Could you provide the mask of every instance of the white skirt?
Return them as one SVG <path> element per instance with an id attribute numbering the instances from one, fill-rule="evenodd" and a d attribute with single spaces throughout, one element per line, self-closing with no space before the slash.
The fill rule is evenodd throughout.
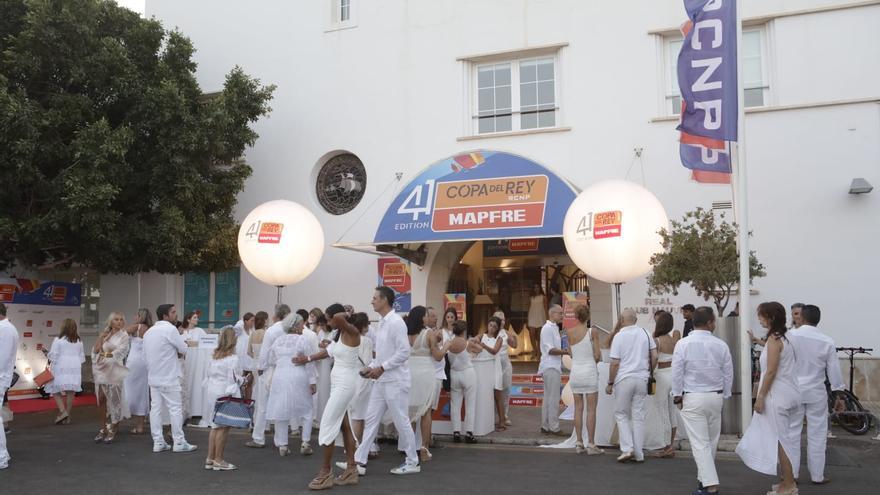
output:
<path id="1" fill-rule="evenodd" d="M 660 449 L 669 445 L 671 438 L 671 429 L 678 424 L 678 409 L 673 403 L 673 399 L 671 395 L 672 375 L 671 377 L 672 368 L 655 369 L 654 375 L 656 382 L 656 393 L 646 397 L 646 404 L 645 435 L 643 445 L 644 449 L 653 450 Z"/>
<path id="2" fill-rule="evenodd" d="M 737 447 L 736 452 L 745 464 L 750 468 L 761 473 L 774 476 L 777 474 L 778 460 L 778 444 L 782 446 L 792 465 L 794 477 L 798 478 L 800 463 L 800 439 L 803 417 L 799 413 L 799 405 L 791 400 L 774 400 L 772 390 L 765 400 L 765 408 L 762 414 L 754 413 L 750 424 Z"/>
<path id="3" fill-rule="evenodd" d="M 581 394 L 589 394 L 598 392 L 598 367 L 594 364 L 578 364 L 573 365 L 570 375 L 569 382 L 572 393 Z"/>
<path id="4" fill-rule="evenodd" d="M 319 444 L 324 446 L 333 445 L 340 432 L 343 419 L 357 391 L 357 382 L 362 379 L 358 374 L 358 369 L 354 367 L 344 366 L 338 360 L 331 373 L 331 389 L 329 399 L 326 404 L 320 420 Z"/>
<path id="5" fill-rule="evenodd" d="M 409 364 L 411 379 L 411 384 L 409 392 L 409 418 L 412 423 L 422 417 L 434 405 L 435 377 L 435 368 L 431 356 L 411 356 L 409 360 Z"/>

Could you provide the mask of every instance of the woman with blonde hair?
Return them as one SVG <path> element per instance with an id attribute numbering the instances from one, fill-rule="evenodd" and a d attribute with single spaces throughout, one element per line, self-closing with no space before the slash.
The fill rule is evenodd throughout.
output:
<path id="1" fill-rule="evenodd" d="M 112 443 L 118 430 L 118 424 L 122 419 L 130 416 L 124 397 L 124 380 L 130 372 L 124 363 L 129 352 L 130 342 L 129 334 L 124 331 L 125 321 L 123 314 L 119 312 L 112 312 L 108 317 L 105 327 L 92 350 L 92 366 L 99 414 L 102 427 L 93 440 L 97 443 Z"/>
<path id="2" fill-rule="evenodd" d="M 128 357 L 125 363 L 129 370 L 129 374 L 124 381 L 125 398 L 128 409 L 135 421 L 135 426 L 131 429 L 132 434 L 144 434 L 145 418 L 149 413 L 150 407 L 149 388 L 143 340 L 144 333 L 153 325 L 153 316 L 148 308 L 139 308 L 134 323 L 125 329 L 130 337 L 130 349 Z"/>
<path id="3" fill-rule="evenodd" d="M 590 315 L 589 309 L 585 305 L 581 304 L 575 308 L 575 314 L 579 323 L 566 331 L 571 352 L 572 364 L 570 374 L 569 385 L 574 396 L 575 408 L 574 418 L 576 437 L 576 452 L 580 454 L 585 452 L 589 455 L 603 454 L 603 450 L 597 447 L 595 440 L 596 424 L 599 384 L 599 374 L 597 364 L 602 358 L 598 332 L 588 326 Z M 583 434 L 584 426 L 586 426 L 587 434 L 586 442 Z"/>
<path id="4" fill-rule="evenodd" d="M 82 341 L 78 334 L 76 321 L 70 319 L 64 319 L 59 336 L 53 339 L 48 356 L 51 363 L 51 369 L 54 379 L 45 386 L 45 390 L 53 396 L 60 414 L 55 418 L 55 424 L 70 424 L 74 394 L 81 391 L 82 371 L 82 365 L 85 361 L 84 349 Z M 66 397 L 66 408 L 61 398 L 62 391 Z"/>
<path id="5" fill-rule="evenodd" d="M 234 327 L 226 326 L 221 329 L 218 345 L 214 352 L 203 383 L 209 404 L 216 404 L 217 399 L 229 396 L 241 398 L 240 388 L 243 382 L 243 375 L 236 349 L 237 338 Z M 224 452 L 230 427 L 215 424 L 212 417 L 209 423 L 211 430 L 209 436 L 208 451 L 205 466 L 205 470 L 224 471 L 235 470 L 236 466 L 224 460 Z"/>

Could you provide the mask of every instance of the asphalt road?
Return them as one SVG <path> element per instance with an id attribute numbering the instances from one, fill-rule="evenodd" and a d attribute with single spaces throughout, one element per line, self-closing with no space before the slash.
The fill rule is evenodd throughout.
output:
<path id="1" fill-rule="evenodd" d="M 0 494 L 56 492 L 66 494 L 251 494 L 283 494 L 308 493 L 307 484 L 319 468 L 319 456 L 303 457 L 297 453 L 282 459 L 274 448 L 248 449 L 243 445 L 248 435 L 235 430 L 230 437 L 226 458 L 240 467 L 236 472 L 216 472 L 202 470 L 208 432 L 187 427 L 187 440 L 200 446 L 199 452 L 184 454 L 164 453 L 152 454 L 150 437 L 121 433 L 113 445 L 95 445 L 91 440 L 98 427 L 85 416 L 92 411 L 78 407 L 74 425 L 51 426 L 52 414 L 17 415 L 8 443 L 12 459 L 9 469 L 0 471 Z M 391 445 L 384 445 L 381 457 L 369 463 L 367 474 L 356 487 L 336 487 L 332 491 L 356 494 L 386 494 L 509 493 L 690 494 L 695 486 L 695 466 L 686 453 L 674 459 L 650 459 L 642 465 L 615 463 L 615 452 L 593 457 L 575 455 L 570 451 L 524 447 L 440 444 L 434 451 L 434 460 L 424 464 L 422 474 L 394 477 L 388 471 L 403 460 Z M 872 493 L 880 483 L 880 442 L 862 438 L 837 440 L 830 448 L 827 474 L 834 480 L 829 486 L 811 486 L 804 468 L 800 494 Z M 734 455 L 725 454 L 717 461 L 724 494 L 764 494 L 774 480 L 745 468 Z M 291 439 L 291 446 L 298 446 L 298 439 Z M 336 460 L 344 458 L 340 449 Z"/>

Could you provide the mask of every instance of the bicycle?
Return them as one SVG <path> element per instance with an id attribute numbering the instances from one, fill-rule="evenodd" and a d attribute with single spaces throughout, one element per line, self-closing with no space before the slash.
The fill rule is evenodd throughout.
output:
<path id="1" fill-rule="evenodd" d="M 874 417 L 872 413 L 862 406 L 858 398 L 852 391 L 854 376 L 854 356 L 858 354 L 870 355 L 871 348 L 856 347 L 837 347 L 836 352 L 845 352 L 849 357 L 850 367 L 849 388 L 843 391 L 831 392 L 830 384 L 826 382 L 826 386 L 828 390 L 828 404 L 830 418 L 847 431 L 856 435 L 864 435 L 870 430 L 874 422 Z M 842 400 L 842 407 L 837 405 L 837 399 Z"/>

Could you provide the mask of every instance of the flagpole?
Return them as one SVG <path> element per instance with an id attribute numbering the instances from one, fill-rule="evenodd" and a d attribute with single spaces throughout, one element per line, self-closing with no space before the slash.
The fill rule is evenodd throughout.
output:
<path id="1" fill-rule="evenodd" d="M 737 80 L 738 107 L 737 128 L 737 140 L 735 150 L 735 158 L 732 162 L 733 170 L 733 199 L 738 228 L 739 268 L 739 312 L 740 338 L 739 361 L 740 367 L 739 380 L 741 385 L 740 396 L 741 432 L 744 433 L 749 424 L 752 413 L 751 344 L 748 334 L 752 312 L 750 301 L 750 264 L 747 171 L 746 163 L 744 99 L 744 90 L 741 49 L 742 45 L 742 0 L 736 0 Z"/>

